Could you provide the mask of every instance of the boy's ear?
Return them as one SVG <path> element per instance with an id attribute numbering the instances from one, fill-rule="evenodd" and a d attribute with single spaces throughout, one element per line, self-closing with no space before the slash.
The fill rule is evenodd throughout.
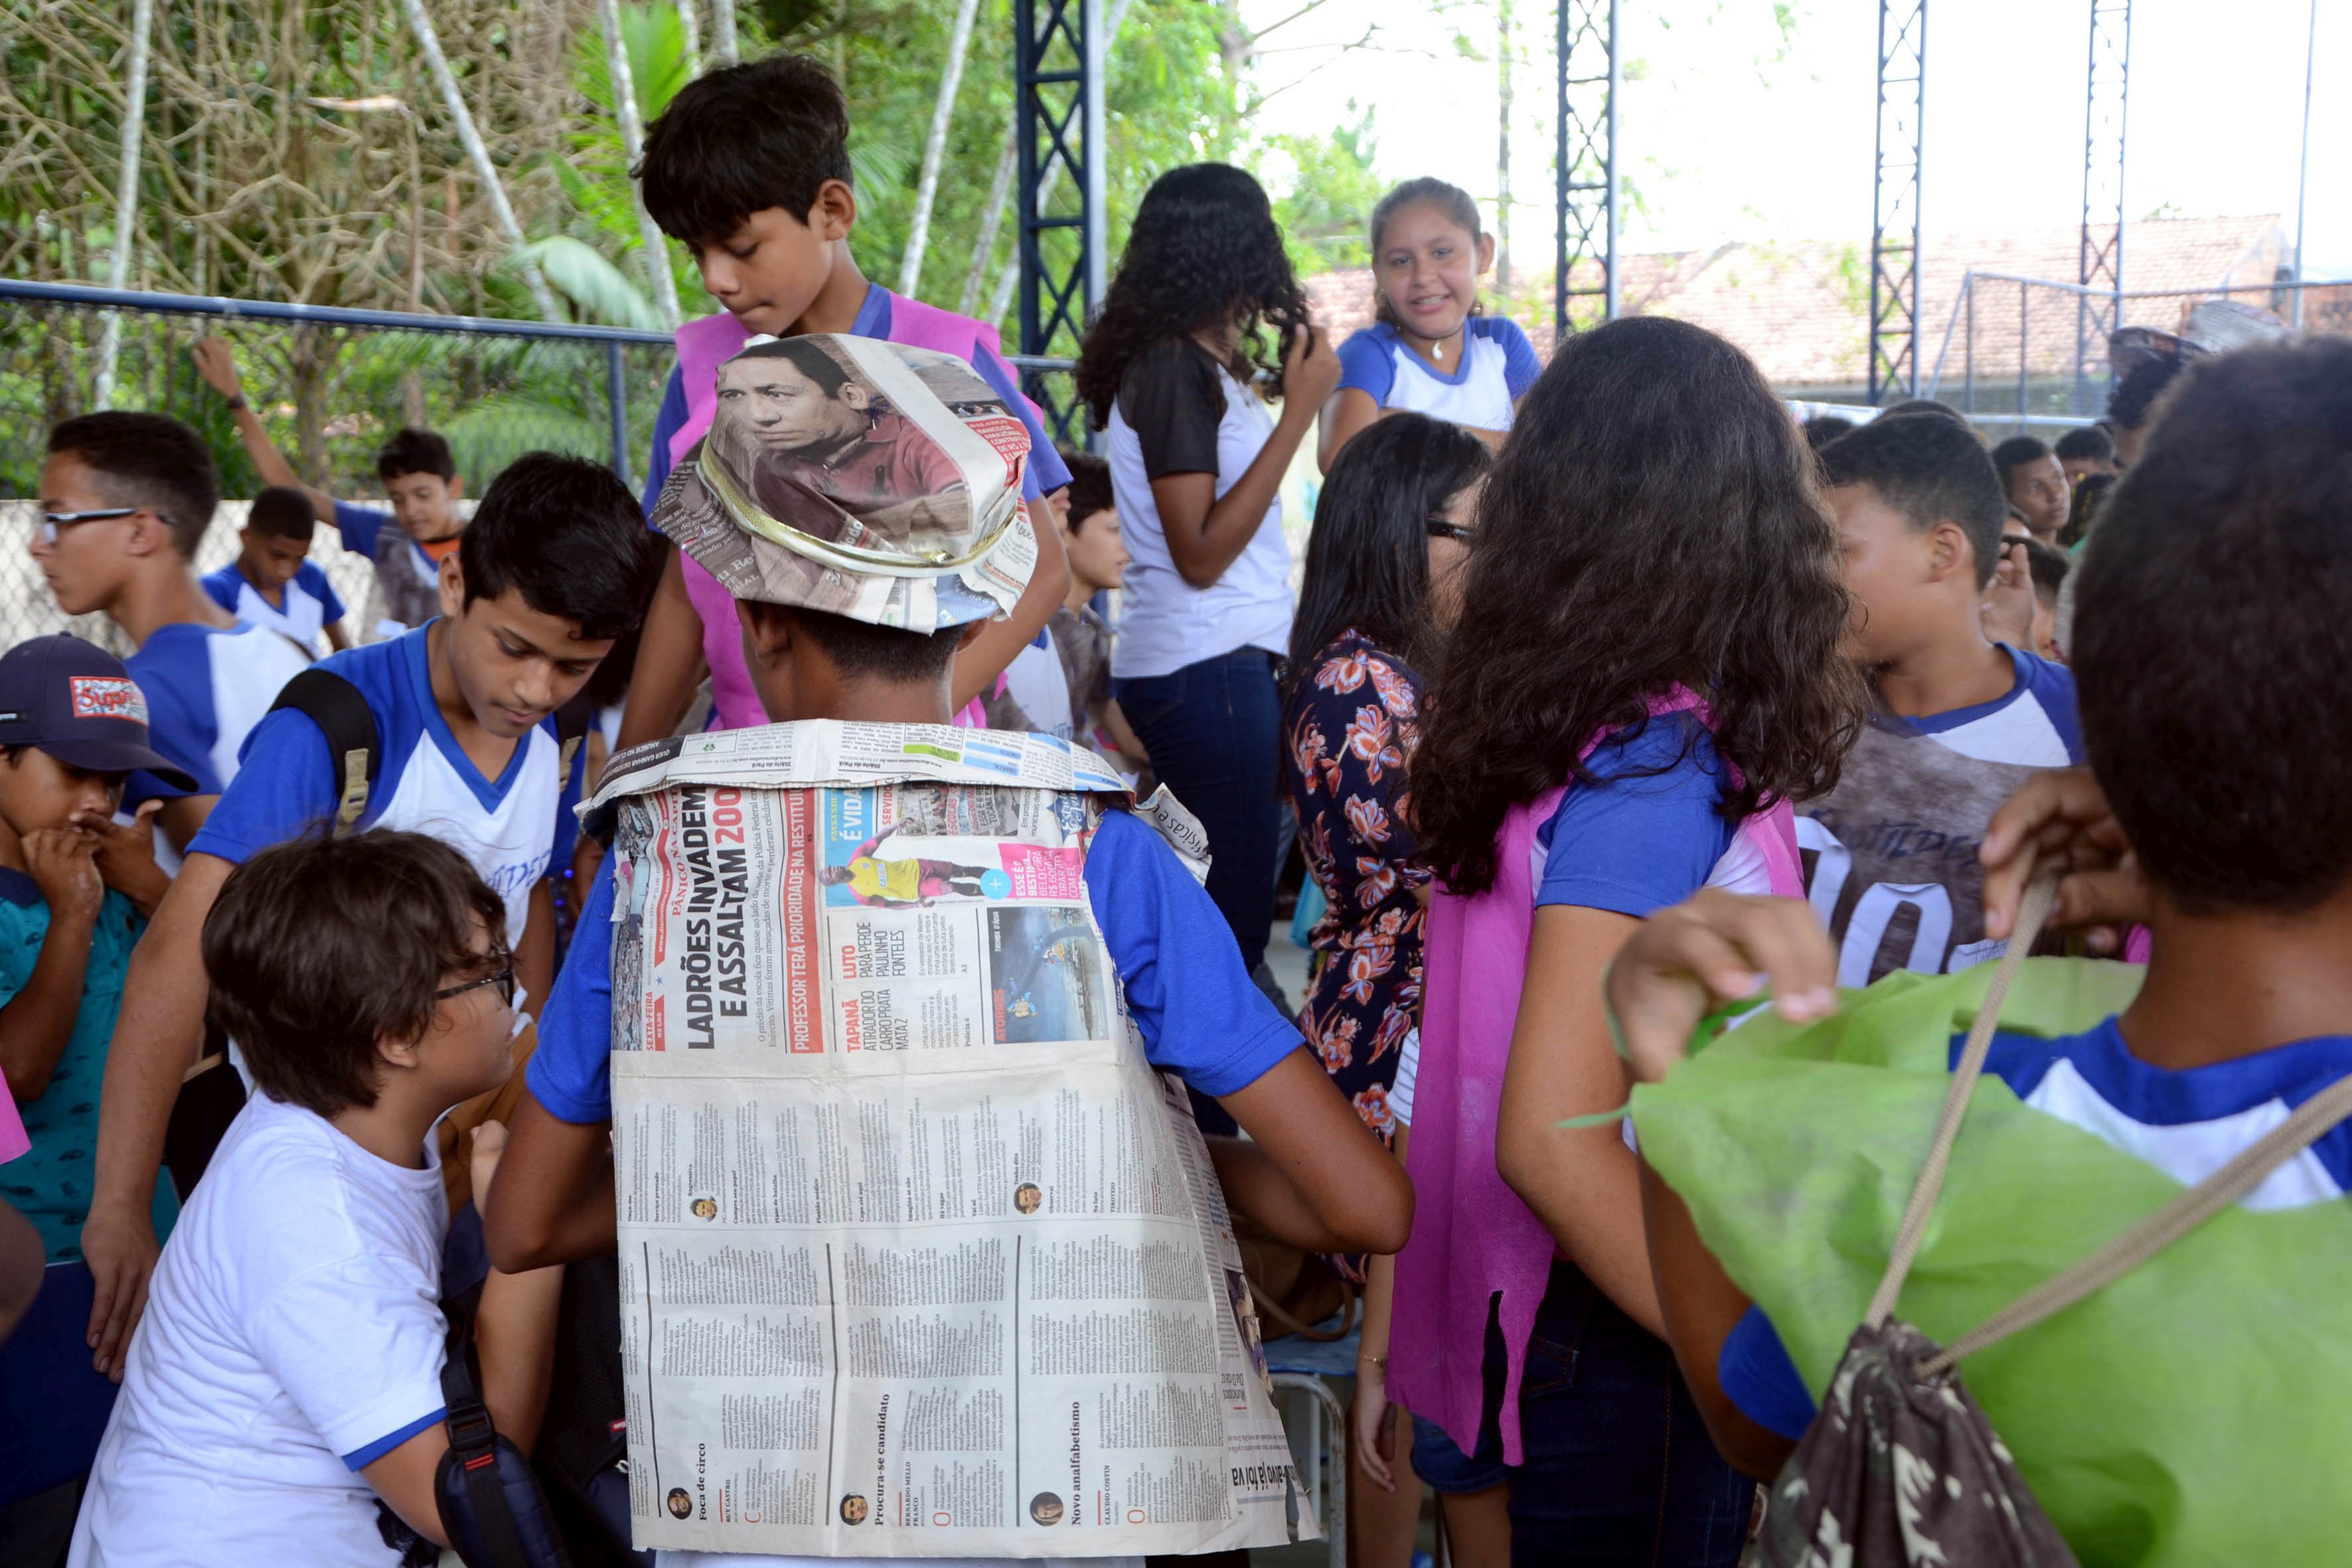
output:
<path id="1" fill-rule="evenodd" d="M 819 237 L 829 242 L 846 238 L 854 226 L 857 215 L 856 197 L 850 184 L 841 180 L 826 180 L 820 187 L 806 221 L 806 226 L 817 232 Z"/>
<path id="2" fill-rule="evenodd" d="M 459 552 L 452 550 L 442 558 L 438 570 L 438 589 L 441 613 L 454 621 L 462 616 L 465 605 L 465 588 Z"/>
<path id="3" fill-rule="evenodd" d="M 152 510 L 142 510 L 132 518 L 133 526 L 126 542 L 127 553 L 134 557 L 144 557 L 161 553 L 176 553 L 177 546 L 171 526 Z"/>
<path id="4" fill-rule="evenodd" d="M 381 1036 L 376 1042 L 376 1055 L 379 1061 L 394 1069 L 413 1069 L 418 1063 L 422 1036 L 414 1039 L 400 1039 Z M 433 1026 L 427 1024 L 428 1032 Z"/>
<path id="5" fill-rule="evenodd" d="M 959 653 L 971 647 L 982 637 L 992 623 L 986 620 L 976 620 L 966 625 L 960 633 L 957 644 Z"/>
<path id="6" fill-rule="evenodd" d="M 1929 581 L 1941 583 L 1956 574 L 1964 574 L 1973 584 L 1976 575 L 1973 547 L 1966 532 L 1955 522 L 1948 520 L 1937 522 L 1927 534 Z"/>
<path id="7" fill-rule="evenodd" d="M 737 600 L 737 608 L 740 621 L 752 652 L 761 665 L 771 666 L 791 654 L 795 628 L 791 615 L 784 607 L 747 600 Z"/>
<path id="8" fill-rule="evenodd" d="M 463 496 L 464 485 L 462 475 L 452 475 L 445 483 L 445 488 L 447 498 L 453 501 Z"/>

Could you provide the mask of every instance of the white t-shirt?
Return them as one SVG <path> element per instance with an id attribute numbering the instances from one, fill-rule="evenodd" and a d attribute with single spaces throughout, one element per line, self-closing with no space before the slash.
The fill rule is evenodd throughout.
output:
<path id="1" fill-rule="evenodd" d="M 68 1568 L 390 1564 L 396 1560 L 378 1531 L 378 1498 L 358 1471 L 446 1416 L 439 1382 L 446 1328 L 437 1302 L 446 1198 L 431 1138 L 417 1169 L 387 1164 L 313 1113 L 257 1093 L 235 1120 L 163 1250 L 76 1526 Z"/>
<path id="2" fill-rule="evenodd" d="M 1107 456 L 1129 563 L 1123 576 L 1123 610 L 1112 655 L 1112 674 L 1122 679 L 1168 675 L 1192 664 L 1245 648 L 1286 652 L 1292 615 L 1288 551 L 1282 533 L 1280 500 L 1274 501 L 1245 548 L 1215 583 L 1199 589 L 1187 583 L 1172 562 L 1150 485 L 1151 479 L 1183 472 L 1213 472 L 1215 497 L 1223 498 L 1253 462 L 1274 432 L 1274 419 L 1262 401 L 1189 338 L 1174 338 L 1146 350 L 1129 367 L 1108 422 Z"/>

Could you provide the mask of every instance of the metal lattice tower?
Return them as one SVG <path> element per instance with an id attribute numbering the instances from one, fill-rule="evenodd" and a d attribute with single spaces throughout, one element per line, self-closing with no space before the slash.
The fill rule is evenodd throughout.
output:
<path id="1" fill-rule="evenodd" d="M 1616 156 L 1620 79 L 1617 49 L 1618 0 L 1558 0 L 1556 37 L 1558 71 L 1556 175 L 1555 336 L 1619 315 L 1620 288 L 1618 259 L 1619 211 Z M 1580 264 L 1599 262 L 1598 279 L 1579 279 L 1572 275 Z"/>
<path id="2" fill-rule="evenodd" d="M 1015 72 L 1018 155 L 1019 351 L 1023 355 L 1075 358 L 1091 305 L 1101 296 L 1105 257 L 1102 229 L 1103 127 L 1100 49 L 1105 40 L 1101 0 L 1015 0 Z M 1076 404 L 1035 370 L 1026 370 L 1024 388 L 1045 413 L 1050 434 L 1060 443 L 1072 444 L 1084 437 Z"/>
<path id="3" fill-rule="evenodd" d="M 2131 11 L 2130 0 L 2091 0 L 2086 97 L 2084 189 L 2080 240 L 2078 331 L 2072 411 L 2078 414 L 2095 411 L 2095 381 L 2105 380 L 2106 338 L 2119 324 L 2124 255 L 2126 139 Z"/>
<path id="4" fill-rule="evenodd" d="M 1868 364 L 1868 402 L 1879 405 L 1891 390 L 1907 397 L 1918 395 L 1918 279 L 1927 0 L 1881 0 L 1878 10 L 1877 110 Z"/>

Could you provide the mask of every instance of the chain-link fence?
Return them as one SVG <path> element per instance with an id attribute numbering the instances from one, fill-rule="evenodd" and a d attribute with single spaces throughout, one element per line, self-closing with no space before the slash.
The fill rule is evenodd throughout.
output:
<path id="1" fill-rule="evenodd" d="M 380 501 L 375 454 L 400 426 L 429 427 L 447 438 L 467 494 L 478 495 L 503 468 L 528 450 L 558 450 L 605 460 L 634 488 L 644 482 L 656 418 L 676 356 L 667 335 L 607 328 L 334 310 L 0 279 L 0 647 L 67 626 L 27 552 L 47 430 L 58 421 L 98 407 L 112 326 L 111 407 L 166 413 L 204 436 L 221 470 L 224 507 L 208 531 L 196 565 L 208 572 L 233 558 L 244 505 L 263 482 L 240 441 L 227 400 L 201 376 L 191 351 L 207 334 L 228 342 L 245 397 L 300 478 L 343 500 Z M 355 636 L 375 626 L 371 563 L 341 550 L 332 529 L 320 529 L 312 553 L 352 613 Z M 1025 376 L 1069 403 L 1067 362 L 1018 362 Z M 116 647 L 110 628 L 76 622 L 70 629 Z"/>
<path id="2" fill-rule="evenodd" d="M 2064 282 L 1975 271 L 1968 274 L 1931 361 L 1932 375 L 1922 391 L 1972 415 L 2023 416 L 2011 421 L 2023 429 L 2103 416 L 2111 383 L 2106 338 L 2109 331 L 2136 327 L 2179 336 L 2189 330 L 2190 313 L 2200 304 L 2223 300 L 2273 313 L 2293 326 L 2299 295 L 2305 332 L 2352 336 L 2352 283 L 2277 283 L 2172 290 L 2137 290 L 2112 296 Z"/>

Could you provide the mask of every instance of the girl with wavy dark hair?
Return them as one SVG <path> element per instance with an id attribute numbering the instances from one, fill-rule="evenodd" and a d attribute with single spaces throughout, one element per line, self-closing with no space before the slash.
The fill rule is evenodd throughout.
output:
<path id="1" fill-rule="evenodd" d="M 1638 921 L 1707 886 L 1802 895 L 1790 801 L 1828 790 L 1865 713 L 1862 679 L 1842 647 L 1851 618 L 1834 530 L 1801 432 L 1745 354 L 1711 332 L 1671 319 L 1636 316 L 1567 340 L 1528 395 L 1484 490 L 1457 630 L 1435 675 L 1412 778 L 1419 847 L 1439 878 L 1425 939 L 1425 998 L 1411 1159 L 1422 1218 L 1399 1265 L 1391 1386 L 1473 1452 L 1484 1437 L 1509 1466 L 1515 1559 L 1731 1565 L 1744 1541 L 1754 1489 L 1716 1454 L 1668 1352 L 1646 1248 L 1638 1163 L 1615 1124 L 1561 1126 L 1622 1105 L 1625 1086 L 1601 1004 L 1601 975 Z M 1491 1300 L 1499 1337 L 1500 1404 L 1486 1408 L 1479 1374 Z"/>
<path id="2" fill-rule="evenodd" d="M 1213 859 L 1207 887 L 1254 973 L 1261 967 L 1272 921 L 1277 811 L 1275 786 L 1279 714 L 1273 668 L 1288 645 L 1292 607 L 1277 485 L 1338 376 L 1337 360 L 1320 332 L 1313 331 L 1265 192 L 1247 173 L 1223 163 L 1177 167 L 1156 180 L 1139 208 L 1121 264 L 1080 353 L 1076 382 L 1097 426 L 1108 429 L 1107 451 L 1129 563 L 1112 669 L 1115 698 L 1160 777 L 1202 823 Z M 1281 416 L 1272 416 L 1252 384 L 1264 374 Z"/>

